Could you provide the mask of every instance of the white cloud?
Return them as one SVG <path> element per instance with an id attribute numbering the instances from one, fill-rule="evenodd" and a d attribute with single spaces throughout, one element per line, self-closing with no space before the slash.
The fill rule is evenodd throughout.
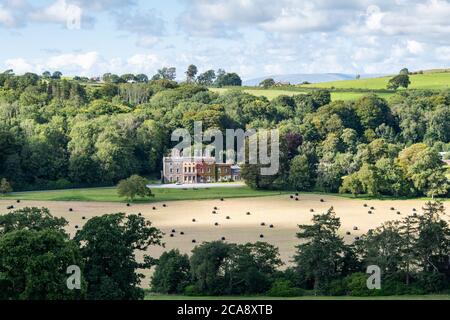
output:
<path id="1" fill-rule="evenodd" d="M 419 54 L 423 52 L 424 50 L 424 45 L 421 43 L 414 40 L 407 40 L 407 48 L 410 53 L 415 54 Z"/>
<path id="2" fill-rule="evenodd" d="M 68 3 L 66 0 L 58 0 L 47 7 L 46 7 L 30 14 L 32 19 L 42 22 L 47 22 L 69 24 L 73 19 L 77 19 L 81 24 L 82 8 L 76 5 Z"/>
<path id="3" fill-rule="evenodd" d="M 71 69 L 75 70 L 80 69 L 84 71 L 88 71 L 92 69 L 92 68 L 99 60 L 99 52 L 89 52 L 84 54 L 65 54 L 51 57 L 46 63 L 47 67 L 54 70 L 57 69 Z"/>
<path id="4" fill-rule="evenodd" d="M 11 12 L 0 5 L 0 25 L 6 26 L 7 27 L 11 27 L 15 25 L 15 20 Z"/>
<path id="5" fill-rule="evenodd" d="M 160 42 L 160 38 L 158 37 L 153 36 L 149 35 L 151 36 L 142 36 L 138 37 L 137 44 L 136 42 L 137 46 L 147 48 L 151 48 L 153 47 Z"/>
<path id="6" fill-rule="evenodd" d="M 16 73 L 20 74 L 33 71 L 34 67 L 24 59 L 22 58 L 12 58 L 14 59 L 9 59 L 5 61 L 5 66 L 6 64 L 7 69 L 13 69 Z"/>

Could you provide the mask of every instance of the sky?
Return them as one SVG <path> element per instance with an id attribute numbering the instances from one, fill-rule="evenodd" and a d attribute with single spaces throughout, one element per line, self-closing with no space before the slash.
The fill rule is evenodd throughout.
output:
<path id="1" fill-rule="evenodd" d="M 270 75 L 301 73 L 333 73 L 366 74 L 395 73 L 404 67 L 415 70 L 450 67 L 450 0 L 345 0 L 163 0 L 0 0 L 0 70 L 13 69 L 17 75 L 26 72 L 61 71 L 64 75 L 99 76 L 107 72 L 118 73 L 144 73 L 151 76 L 161 67 L 176 66 L 179 79 L 183 77 L 188 65 L 196 64 L 200 72 L 220 68 L 240 74 L 244 80 Z"/>

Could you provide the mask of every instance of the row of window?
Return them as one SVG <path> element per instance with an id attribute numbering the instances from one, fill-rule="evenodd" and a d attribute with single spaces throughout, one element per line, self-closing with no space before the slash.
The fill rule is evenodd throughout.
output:
<path id="1" fill-rule="evenodd" d="M 184 173 L 196 173 L 196 172 L 192 167 L 192 171 L 191 168 L 191 167 L 185 167 L 184 169 Z M 227 174 L 229 173 L 229 169 L 227 168 L 225 168 L 223 173 Z M 205 171 L 203 168 L 199 170 L 199 173 L 205 173 Z M 170 174 L 173 174 L 174 172 L 174 170 L 172 168 L 169 170 Z M 223 172 L 222 171 L 221 168 L 218 168 L 218 172 L 219 174 Z M 211 173 L 211 168 L 208 168 L 207 173 Z M 176 173 L 179 174 L 180 172 L 180 170 L 178 169 L 176 169 Z"/>

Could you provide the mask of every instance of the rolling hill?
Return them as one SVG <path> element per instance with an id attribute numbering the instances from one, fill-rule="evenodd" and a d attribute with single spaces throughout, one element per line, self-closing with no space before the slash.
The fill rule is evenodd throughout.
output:
<path id="1" fill-rule="evenodd" d="M 346 80 L 352 80 L 356 78 L 356 75 L 352 74 L 336 73 L 318 73 L 316 74 L 295 74 L 275 75 L 271 75 L 254 79 L 247 80 L 243 82 L 243 86 L 258 86 L 260 82 L 268 78 L 273 78 L 277 82 L 281 82 L 293 84 L 300 84 L 304 82 L 317 83 L 337 81 Z M 376 77 L 381 75 L 368 75 L 361 75 L 362 78 L 371 78 Z"/>
<path id="2" fill-rule="evenodd" d="M 339 81 L 335 81 L 302 85 L 299 87 L 306 88 L 318 88 L 341 89 L 358 89 L 377 90 L 386 89 L 388 82 L 393 76 L 386 76 L 384 77 L 379 77 L 366 79 Z M 437 90 L 450 88 L 450 72 L 437 70 L 437 71 L 424 72 L 423 74 L 416 74 L 410 75 L 411 84 L 409 88 L 412 89 L 430 89 Z"/>

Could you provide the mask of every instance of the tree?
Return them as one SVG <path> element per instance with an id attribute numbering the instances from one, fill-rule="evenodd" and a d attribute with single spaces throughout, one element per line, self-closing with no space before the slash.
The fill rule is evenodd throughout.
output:
<path id="1" fill-rule="evenodd" d="M 117 187 L 119 196 L 124 197 L 128 200 L 133 201 L 137 196 L 145 198 L 146 197 L 152 197 L 154 196 L 151 191 L 147 186 L 148 180 L 144 178 L 137 175 L 134 175 L 129 178 L 120 181 Z"/>
<path id="2" fill-rule="evenodd" d="M 191 264 L 191 270 L 196 292 L 207 295 L 240 294 L 258 294 L 266 292 L 271 286 L 277 269 L 282 263 L 279 257 L 279 252 L 277 248 L 272 245 L 262 242 L 258 242 L 253 244 L 249 243 L 243 245 L 229 244 L 221 242 L 212 242 L 210 243 L 205 243 L 197 247 L 192 251 Z"/>
<path id="3" fill-rule="evenodd" d="M 64 228 L 68 225 L 68 221 L 65 219 L 52 216 L 47 208 L 24 208 L 0 216 L 0 236 L 10 232 L 21 230 L 41 231 L 46 230 L 53 230 L 61 233 L 65 233 Z"/>
<path id="4" fill-rule="evenodd" d="M 446 168 L 438 152 L 430 148 L 426 148 L 412 156 L 410 165 L 406 166 L 406 175 L 412 182 L 414 186 L 421 194 L 425 194 L 429 196 L 446 195 L 450 187 L 446 175 Z M 410 152 L 407 148 L 399 155 L 400 159 L 404 158 Z M 410 149 L 416 149 L 415 146 L 411 146 Z"/>
<path id="5" fill-rule="evenodd" d="M 362 258 L 364 266 L 375 265 L 379 266 L 381 268 L 382 274 L 386 279 L 391 278 L 401 272 L 403 267 L 407 265 L 404 264 L 403 247 L 403 241 L 399 227 L 401 223 L 397 222 L 387 222 L 380 227 L 370 231 L 359 240 L 356 244 L 356 250 Z"/>
<path id="6" fill-rule="evenodd" d="M 136 81 L 136 76 L 133 74 L 125 74 L 120 77 L 123 81 L 123 82 Z"/>
<path id="7" fill-rule="evenodd" d="M 273 78 L 269 78 L 264 80 L 259 83 L 259 86 L 264 88 L 266 89 L 274 86 L 275 84 L 275 80 Z"/>
<path id="8" fill-rule="evenodd" d="M 13 190 L 9 182 L 4 178 L 2 178 L 0 182 L 0 194 L 3 195 L 7 194 L 12 192 Z"/>
<path id="9" fill-rule="evenodd" d="M 218 87 L 231 86 L 242 86 L 242 81 L 238 74 L 234 73 L 224 73 L 222 74 L 218 72 L 218 75 L 216 79 L 216 84 Z"/>
<path id="10" fill-rule="evenodd" d="M 52 75 L 49 71 L 45 71 L 44 73 L 43 71 L 42 77 L 45 79 L 49 79 L 53 76 Z"/>
<path id="11" fill-rule="evenodd" d="M 295 190 L 302 191 L 308 191 L 312 189 L 314 185 L 314 176 L 315 172 L 313 167 L 310 165 L 310 161 L 306 155 L 298 155 L 292 160 L 290 168 L 289 177 L 289 183 L 291 187 Z"/>
<path id="12" fill-rule="evenodd" d="M 61 79 L 62 75 L 63 74 L 59 71 L 55 71 L 54 73 L 53 71 L 52 78 L 52 79 L 56 79 L 57 80 Z"/>
<path id="13" fill-rule="evenodd" d="M 249 243 L 242 245 L 233 246 L 233 249 L 227 262 L 225 278 L 228 286 L 225 290 L 225 294 L 260 294 L 265 292 L 271 287 L 277 268 L 282 265 L 279 255 L 279 249 L 265 242 L 258 242 L 253 244 Z"/>
<path id="14" fill-rule="evenodd" d="M 158 260 L 151 282 L 152 291 L 161 294 L 183 294 L 185 287 L 189 284 L 190 278 L 190 271 L 189 256 L 180 254 L 179 250 L 172 250 L 168 252 L 164 252 Z"/>
<path id="15" fill-rule="evenodd" d="M 86 223 L 82 230 L 78 231 L 74 239 L 79 244 L 82 256 L 85 262 L 84 276 L 88 284 L 87 298 L 91 300 L 135 300 L 144 298 L 144 290 L 138 286 L 144 277 L 137 269 L 146 269 L 154 265 L 154 259 L 144 253 L 144 263 L 139 263 L 136 259 L 136 252 L 146 252 L 150 246 L 158 246 L 162 244 L 161 240 L 163 236 L 160 230 L 152 226 L 151 222 L 135 215 L 126 216 L 123 212 L 93 218 Z"/>
<path id="16" fill-rule="evenodd" d="M 332 280 L 336 279 L 343 271 L 344 263 L 344 256 L 349 250 L 344 243 L 342 238 L 337 233 L 341 225 L 340 219 L 336 217 L 332 207 L 326 214 L 318 215 L 314 215 L 312 225 L 299 225 L 300 231 L 296 237 L 303 242 L 295 248 L 297 248 L 297 252 L 294 258 L 295 265 L 298 273 L 302 273 L 305 277 L 313 282 L 313 287 L 316 293 L 325 292 Z"/>
<path id="17" fill-rule="evenodd" d="M 450 250 L 450 229 L 448 223 L 441 217 L 446 214 L 442 202 L 427 202 L 423 209 L 423 215 L 418 216 L 418 225 L 417 229 L 418 235 L 414 248 L 415 248 L 419 264 L 425 273 L 448 273 L 450 260 L 449 254 Z"/>
<path id="18" fill-rule="evenodd" d="M 410 80 L 409 75 L 405 74 L 402 74 L 398 75 L 389 80 L 387 87 L 387 88 L 392 90 L 396 90 L 400 87 L 407 89 L 410 84 L 411 84 Z"/>
<path id="19" fill-rule="evenodd" d="M 354 173 L 345 177 L 343 180 L 341 188 L 339 190 L 340 193 L 344 193 L 348 192 L 352 194 L 355 197 L 360 194 L 364 193 L 364 189 L 362 184 L 357 173 Z"/>
<path id="20" fill-rule="evenodd" d="M 400 70 L 399 74 L 402 75 L 409 75 L 410 73 L 408 69 L 409 68 L 404 68 Z"/>
<path id="21" fill-rule="evenodd" d="M 197 80 L 198 84 L 205 86 L 212 86 L 216 77 L 216 75 L 214 70 L 209 70 L 201 74 L 197 77 Z"/>
<path id="22" fill-rule="evenodd" d="M 136 81 L 142 83 L 147 83 L 149 80 L 147 75 L 143 74 L 137 74 L 135 77 Z"/>
<path id="23" fill-rule="evenodd" d="M 196 74 L 197 76 L 198 71 L 197 67 L 194 65 L 190 65 L 187 70 L 186 72 L 187 82 L 194 82 L 195 80 Z"/>
<path id="24" fill-rule="evenodd" d="M 153 77 L 153 80 L 157 80 L 161 79 L 168 80 L 172 80 L 172 81 L 176 79 L 176 68 L 174 67 L 163 67 L 163 68 L 158 70 L 157 74 Z"/>
<path id="25" fill-rule="evenodd" d="M 223 294 L 227 285 L 225 279 L 224 271 L 225 263 L 230 256 L 234 246 L 223 242 L 216 241 L 216 242 L 205 243 L 192 249 L 192 255 L 190 260 L 192 277 L 196 291 L 206 295 L 217 295 Z"/>
<path id="26" fill-rule="evenodd" d="M 392 115 L 389 107 L 386 100 L 375 95 L 370 95 L 358 99 L 355 103 L 356 113 L 361 122 L 365 129 L 372 129 L 374 130 L 378 127 L 383 123 L 390 124 L 392 120 Z"/>
<path id="27" fill-rule="evenodd" d="M 66 272 L 68 267 L 75 265 L 83 269 L 83 263 L 79 248 L 61 232 L 49 229 L 44 229 L 40 231 L 28 230 L 21 230 L 10 232 L 0 237 L 0 300 L 76 300 L 83 299 L 86 291 L 86 285 L 82 277 L 81 290 L 69 290 L 66 283 L 68 276 Z"/>

